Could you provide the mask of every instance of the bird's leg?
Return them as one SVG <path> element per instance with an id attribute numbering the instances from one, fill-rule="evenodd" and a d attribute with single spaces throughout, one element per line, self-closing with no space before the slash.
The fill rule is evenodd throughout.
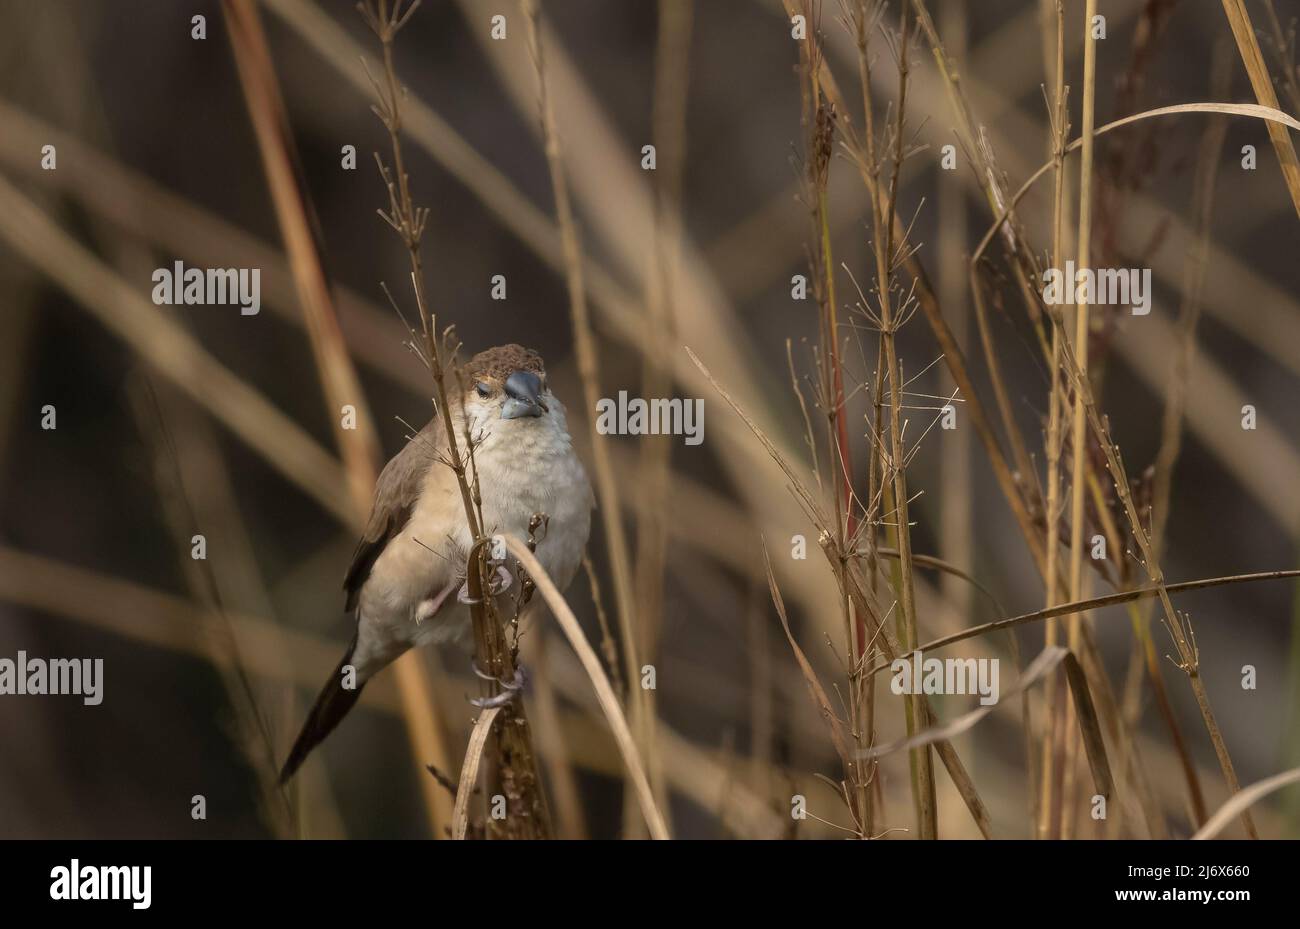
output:
<path id="1" fill-rule="evenodd" d="M 437 614 L 447 598 L 455 588 L 453 582 L 442 589 L 433 596 L 421 602 L 417 607 L 415 613 L 415 621 L 417 625 Z"/>
<path id="2" fill-rule="evenodd" d="M 527 683 L 527 674 L 522 666 L 516 666 L 512 679 L 508 680 L 502 680 L 482 670 L 471 656 L 471 668 L 474 674 L 481 679 L 495 682 L 503 689 L 502 693 L 492 697 L 470 699 L 469 704 L 481 708 L 487 708 L 503 706 L 513 701 Z"/>
<path id="3" fill-rule="evenodd" d="M 525 677 L 522 667 L 516 666 L 512 680 L 505 681 L 483 671 L 471 656 L 471 667 L 476 676 L 497 683 L 504 691 L 494 697 L 470 699 L 471 705 L 481 708 L 502 706 L 512 701 L 517 693 L 523 689 Z M 489 563 L 495 571 L 488 581 L 488 589 L 491 596 L 496 597 L 510 589 L 514 580 L 512 575 L 503 563 Z M 472 603 L 473 599 L 468 596 L 468 581 L 462 587 L 458 598 L 463 602 Z"/>

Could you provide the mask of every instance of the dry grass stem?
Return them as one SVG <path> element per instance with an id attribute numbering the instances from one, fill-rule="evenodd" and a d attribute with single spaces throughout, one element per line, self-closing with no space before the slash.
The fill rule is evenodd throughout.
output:
<path id="1" fill-rule="evenodd" d="M 547 79 L 536 0 L 523 0 L 530 52 L 534 61 L 542 135 L 561 237 L 575 352 L 582 386 L 585 414 L 589 423 L 596 489 L 613 579 L 613 591 L 628 688 L 626 697 L 634 729 L 643 740 L 638 744 L 644 755 L 654 749 L 645 739 L 647 715 L 651 710 L 640 683 L 641 667 L 635 623 L 637 608 L 634 602 L 631 563 L 607 441 L 597 432 L 594 414 L 601 394 L 597 349 L 588 310 L 583 261 Z"/>
<path id="2" fill-rule="evenodd" d="M 504 542 L 533 580 L 576 653 L 595 690 L 601 709 L 609 723 L 627 768 L 628 775 L 636 792 L 651 838 L 666 839 L 669 835 L 666 823 L 655 802 L 640 753 L 634 742 L 620 703 L 611 686 L 598 657 L 583 633 L 581 627 L 560 592 L 526 544 L 508 535 Z"/>
<path id="3" fill-rule="evenodd" d="M 466 426 L 458 439 L 447 375 L 455 373 L 457 396 L 466 391 L 458 370 L 450 373 L 457 348 L 450 330 L 439 333 L 437 319 L 427 300 L 421 244 L 430 212 L 414 204 L 402 146 L 402 99 L 394 61 L 394 40 L 418 5 L 418 0 L 404 9 L 402 0 L 374 0 L 373 5 L 359 4 L 361 14 L 381 45 L 383 65 L 382 79 L 370 78 L 377 102 L 373 109 L 388 132 L 392 161 L 391 169 L 377 153 L 376 160 L 388 194 L 388 211 L 378 210 L 380 216 L 398 235 L 408 253 L 412 288 L 421 328 L 419 335 L 411 331 L 411 342 L 431 374 L 435 388 L 435 415 L 439 415 L 448 444 L 445 463 L 455 474 L 472 543 L 467 555 L 466 580 L 478 666 L 489 675 L 482 686 L 487 697 L 496 697 L 500 691 L 500 682 L 513 679 L 516 655 L 505 634 L 495 598 L 487 595 L 489 571 L 477 473 L 473 460 L 473 441 Z M 506 703 L 499 718 L 491 776 L 501 788 L 489 792 L 506 794 L 510 808 L 503 830 L 510 838 L 542 838 L 550 835 L 549 813 L 541 785 L 537 761 L 522 701 Z M 474 785 L 461 782 L 461 791 L 471 790 Z M 435 789 L 430 780 L 423 779 L 427 789 Z"/>
<path id="4" fill-rule="evenodd" d="M 1244 0 L 1223 0 L 1223 7 L 1258 102 L 1274 111 L 1280 109 L 1277 95 Z M 1286 186 L 1296 213 L 1300 218 L 1300 161 L 1290 137 L 1286 131 L 1273 120 L 1267 124 L 1268 132 L 1279 161 Z M 1288 78 L 1292 87 L 1295 83 L 1295 76 L 1293 71 Z"/>

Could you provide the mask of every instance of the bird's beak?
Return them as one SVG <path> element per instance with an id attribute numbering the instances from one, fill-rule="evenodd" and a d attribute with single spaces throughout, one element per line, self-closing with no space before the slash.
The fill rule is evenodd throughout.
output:
<path id="1" fill-rule="evenodd" d="M 507 397 L 503 405 L 501 419 L 512 419 L 522 417 L 539 417 L 549 409 L 541 397 L 541 380 L 534 372 L 520 370 L 513 373 L 506 379 L 504 386 Z"/>

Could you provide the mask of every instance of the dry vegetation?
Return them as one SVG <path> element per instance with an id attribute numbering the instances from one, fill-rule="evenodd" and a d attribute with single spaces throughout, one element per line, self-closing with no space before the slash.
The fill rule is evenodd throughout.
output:
<path id="1" fill-rule="evenodd" d="M 1270 189 L 1268 209 L 1300 215 L 1295 27 L 1282 8 L 1224 0 L 1215 60 L 1192 99 L 1156 107 L 1140 89 L 1171 17 L 1194 15 L 1181 3 L 1135 2 L 1109 16 L 1107 41 L 1133 49 L 1122 81 L 1099 73 L 1094 0 L 1029 2 L 1009 29 L 1041 46 L 1038 121 L 994 112 L 965 17 L 926 0 L 790 0 L 757 4 L 770 28 L 787 35 L 801 113 L 789 115 L 794 180 L 707 253 L 689 237 L 688 121 L 701 9 L 685 0 L 659 0 L 649 103 L 657 167 L 643 176 L 573 60 L 535 0 L 507 4 L 510 40 L 478 39 L 503 88 L 538 141 L 535 157 L 551 201 L 530 198 L 400 80 L 418 0 L 362 3 L 369 46 L 308 0 L 267 0 L 284 42 L 302 43 L 379 117 L 370 145 L 387 200 L 379 211 L 403 257 L 401 286 L 382 288 L 387 307 L 334 283 L 282 86 L 284 64 L 253 0 L 226 0 L 221 8 L 282 247 L 265 242 L 0 98 L 0 241 L 126 345 L 141 373 L 133 409 L 174 546 L 198 526 L 227 543 L 232 563 L 215 571 L 181 560 L 189 595 L 178 595 L 6 545 L 0 548 L 0 598 L 218 667 L 268 829 L 287 837 L 345 833 L 325 765 L 372 766 L 374 760 L 326 753 L 289 795 L 270 776 L 296 721 L 294 688 L 312 685 L 337 656 L 324 634 L 276 620 L 294 598 L 272 598 L 235 502 L 238 493 L 210 419 L 351 535 L 363 522 L 383 453 L 363 374 L 381 371 L 442 416 L 474 546 L 467 568 L 479 681 L 435 656 L 406 655 L 362 705 L 403 718 L 429 835 L 498 838 L 621 836 L 1102 838 L 1296 836 L 1300 822 L 1272 794 L 1300 780 L 1300 740 L 1284 731 L 1253 731 L 1252 697 L 1233 694 L 1245 656 L 1207 653 L 1197 640 L 1220 616 L 1189 616 L 1195 593 L 1294 585 L 1293 549 L 1254 565 L 1210 539 L 1213 576 L 1166 575 L 1165 565 L 1193 563 L 1172 531 L 1182 507 L 1229 511 L 1240 497 L 1278 510 L 1286 533 L 1300 532 L 1299 444 L 1262 412 L 1259 430 L 1236 433 L 1248 393 L 1201 343 L 1205 317 L 1293 376 L 1300 376 L 1294 281 L 1268 281 L 1220 242 L 1216 216 L 1240 178 L 1233 124 L 1267 128 L 1249 184 Z M 556 361 L 600 507 L 586 579 L 559 592 L 532 555 L 538 538 L 507 541 L 528 593 L 502 616 L 493 596 L 472 436 L 456 436 L 447 396 L 459 387 L 459 335 L 471 322 L 432 284 L 426 233 L 458 222 L 417 196 L 436 164 L 563 282 L 568 312 L 547 317 L 573 351 Z M 263 268 L 266 305 L 284 317 L 314 364 L 334 450 L 147 297 L 139 284 L 150 250 Z M 593 409 L 618 389 L 707 399 L 709 468 L 680 461 L 668 436 L 630 442 L 597 433 Z M 1125 307 L 1046 304 L 1043 272 L 1074 264 L 1156 264 L 1168 284 L 1151 317 L 1127 317 Z M 1000 660 L 1001 703 L 890 692 L 890 663 L 916 651 Z M 735 307 L 745 288 L 716 258 L 754 250 L 792 325 L 758 363 Z M 1146 192 L 1159 125 L 1199 126 L 1174 207 Z M 682 635 L 674 605 L 686 597 L 714 612 L 749 664 L 739 672 L 716 665 L 704 638 Z M 1131 423 L 1112 369 L 1135 352 L 1161 407 L 1159 417 Z M 90 217 L 76 233 L 10 178 L 29 174 Z M 1177 476 L 1192 444 L 1228 473 L 1223 488 L 1190 487 Z M 1292 642 L 1289 699 L 1295 701 L 1300 659 L 1285 613 L 1258 617 L 1264 643 Z M 948 227 L 936 246 L 921 240 L 935 186 Z M 522 662 L 534 673 L 522 700 L 492 701 Z M 23 159 L 52 139 L 62 162 L 45 178 Z M 1284 763 L 1242 765 L 1238 752 L 1260 743 Z M 618 811 L 590 802 L 609 783 L 623 787 Z M 1123 455 L 1118 438 L 1142 431 L 1142 456 Z M 361 430 L 337 428 L 343 405 L 354 405 Z M 487 815 L 494 794 L 508 798 L 504 821 Z M 957 171 L 936 169 L 945 145 L 953 145 Z M 807 300 L 790 299 L 789 275 L 801 276 Z M 796 536 L 807 539 L 808 560 L 789 557 Z M 1156 228 L 1144 250 L 1127 230 Z M 702 734 L 692 714 L 723 721 Z M 490 28 L 467 0 L 473 30 Z M 653 665 L 661 690 L 639 686 Z M 471 688 L 491 705 L 466 707 Z M 124 238 L 145 255 L 114 252 Z M 792 229 L 769 235 L 773 215 Z"/>

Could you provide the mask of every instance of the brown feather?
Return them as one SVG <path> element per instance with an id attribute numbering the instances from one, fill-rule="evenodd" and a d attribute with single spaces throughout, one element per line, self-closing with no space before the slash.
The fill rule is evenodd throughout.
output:
<path id="1" fill-rule="evenodd" d="M 466 373 L 473 379 L 490 378 L 503 382 L 511 374 L 520 370 L 532 372 L 544 379 L 545 372 L 541 356 L 535 351 L 513 343 L 485 350 L 475 355 L 465 366 Z"/>
<path id="2" fill-rule="evenodd" d="M 364 681 L 359 679 L 353 689 L 345 689 L 342 684 L 344 669 L 352 660 L 357 641 L 355 635 L 346 653 L 318 696 L 298 737 L 280 773 L 279 785 L 286 784 L 310 753 L 338 724 L 358 700 Z"/>
<path id="3" fill-rule="evenodd" d="M 402 531 L 408 521 L 430 467 L 441 454 L 445 444 L 443 426 L 440 417 L 435 417 L 385 466 L 377 481 L 372 509 L 366 529 L 356 549 L 343 585 L 347 594 L 346 610 L 355 610 L 360 592 L 375 562 L 391 539 Z"/>

